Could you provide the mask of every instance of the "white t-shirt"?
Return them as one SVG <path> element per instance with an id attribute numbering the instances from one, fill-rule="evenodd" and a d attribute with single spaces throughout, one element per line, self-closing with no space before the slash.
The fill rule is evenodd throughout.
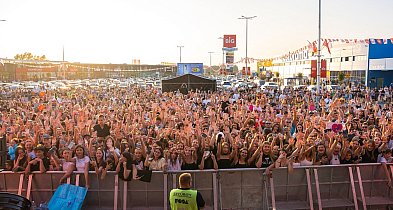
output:
<path id="1" fill-rule="evenodd" d="M 333 153 L 332 158 L 330 162 L 331 165 L 340 165 L 340 156 L 338 155 L 334 155 Z"/>
<path id="2" fill-rule="evenodd" d="M 390 157 L 388 160 L 384 159 L 386 158 L 382 156 L 379 162 L 382 163 L 392 163 L 393 161 L 393 157 Z"/>
<path id="3" fill-rule="evenodd" d="M 76 156 L 75 158 L 76 162 L 76 167 L 77 171 L 85 171 L 85 167 L 86 163 L 90 162 L 90 158 L 88 156 L 84 156 L 84 158 L 80 159 L 79 160 Z"/>
<path id="4" fill-rule="evenodd" d="M 63 159 L 62 158 L 61 163 L 62 161 L 63 171 L 68 171 L 69 169 L 73 164 L 73 162 L 69 162 Z"/>
<path id="5" fill-rule="evenodd" d="M 182 164 L 180 160 L 179 159 L 178 157 L 173 165 L 172 165 L 171 161 L 168 159 L 167 161 L 168 171 L 179 171 L 181 170 L 181 166 Z"/>

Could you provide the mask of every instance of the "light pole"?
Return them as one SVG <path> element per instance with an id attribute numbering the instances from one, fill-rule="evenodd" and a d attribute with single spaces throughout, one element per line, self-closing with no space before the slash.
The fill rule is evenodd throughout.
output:
<path id="1" fill-rule="evenodd" d="M 5 22 L 7 20 L 1 19 L 0 18 L 0 22 Z M 16 73 L 15 72 L 15 74 L 16 74 Z M 15 78 L 16 78 L 16 77 L 15 76 Z M 2 78 L 1 77 L 1 79 L 2 79 Z"/>
<path id="2" fill-rule="evenodd" d="M 247 55 L 248 51 L 248 20 L 252 20 L 254 18 L 258 16 L 251 16 L 247 17 L 243 15 L 244 16 L 242 16 L 239 18 L 237 19 L 242 19 L 246 20 L 246 72 L 248 72 L 248 53 Z"/>
<path id="3" fill-rule="evenodd" d="M 321 39 L 321 0 L 319 0 L 319 16 L 318 33 L 318 47 L 317 64 L 317 90 L 318 100 L 319 98 L 320 93 L 320 89 L 321 77 L 320 79 L 321 73 Z M 318 107 L 319 109 L 319 106 Z"/>
<path id="4" fill-rule="evenodd" d="M 208 52 L 210 57 L 210 69 L 211 67 L 211 54 L 215 52 Z"/>
<path id="5" fill-rule="evenodd" d="M 177 46 L 180 50 L 180 62 L 178 63 L 181 63 L 181 61 L 182 55 L 181 57 L 182 53 L 182 48 L 185 46 Z"/>
<path id="6" fill-rule="evenodd" d="M 223 47 L 222 49 L 222 66 L 224 66 L 224 62 L 225 54 Z M 224 37 L 218 37 L 218 39 L 224 40 Z"/>

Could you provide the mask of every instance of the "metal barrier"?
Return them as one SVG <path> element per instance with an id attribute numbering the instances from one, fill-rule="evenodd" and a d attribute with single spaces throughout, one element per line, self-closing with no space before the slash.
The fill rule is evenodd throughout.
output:
<path id="1" fill-rule="evenodd" d="M 205 209 L 320 209 L 330 208 L 370 209 L 376 206 L 384 206 L 393 205 L 393 195 L 390 188 L 386 186 L 387 179 L 384 171 L 380 164 L 369 164 L 367 165 L 348 165 L 304 167 L 295 168 L 293 172 L 289 173 L 286 168 L 274 169 L 272 179 L 263 175 L 265 169 L 233 169 L 219 170 L 168 172 L 153 172 L 151 182 L 132 181 L 128 182 L 121 181 L 114 172 L 109 172 L 104 180 L 100 180 L 94 172 L 89 173 L 90 185 L 83 208 L 84 209 L 169 209 L 169 192 L 173 189 L 178 187 L 178 177 L 181 173 L 188 172 L 193 175 L 193 185 L 202 195 L 206 203 Z M 25 196 L 36 203 L 48 202 L 59 184 L 63 172 L 49 172 L 42 174 L 37 173 L 27 176 L 21 173 L 0 172 L 0 191 L 5 191 Z M 84 175 L 76 172 L 66 182 L 81 186 L 85 185 Z M 393 167 L 389 167 L 390 172 L 393 176 Z"/>

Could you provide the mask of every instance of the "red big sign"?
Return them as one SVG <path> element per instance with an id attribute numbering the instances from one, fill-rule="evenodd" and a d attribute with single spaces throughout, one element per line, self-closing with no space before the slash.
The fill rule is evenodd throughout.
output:
<path id="1" fill-rule="evenodd" d="M 236 46 L 236 35 L 224 35 L 223 43 L 223 47 L 228 48 L 235 48 Z"/>

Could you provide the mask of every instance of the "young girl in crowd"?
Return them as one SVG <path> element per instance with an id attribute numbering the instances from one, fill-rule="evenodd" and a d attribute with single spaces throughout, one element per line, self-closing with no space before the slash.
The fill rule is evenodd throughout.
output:
<path id="1" fill-rule="evenodd" d="M 14 164 L 13 171 L 16 172 L 24 171 L 26 169 L 27 165 L 27 164 L 30 159 L 27 157 L 26 152 L 22 147 L 17 147 L 16 150 L 16 157 L 14 161 Z"/>
<path id="2" fill-rule="evenodd" d="M 148 157 L 145 161 L 145 166 L 150 169 L 148 170 L 161 171 L 166 171 L 167 169 L 167 164 L 165 159 L 163 155 L 163 151 L 161 147 L 156 147 L 155 149 L 154 147 L 150 154 L 149 159 Z"/>
<path id="3" fill-rule="evenodd" d="M 195 147 L 189 148 L 191 147 L 186 146 L 184 150 L 184 154 L 181 154 L 182 159 L 182 163 L 181 170 L 196 170 L 198 169 L 197 158 L 197 154 Z"/>
<path id="4" fill-rule="evenodd" d="M 89 188 L 89 175 L 88 177 L 89 169 L 90 160 L 89 156 L 86 155 L 86 152 L 84 147 L 80 145 L 77 145 L 75 148 L 75 158 L 74 156 L 75 162 L 75 166 L 77 171 L 79 172 L 83 172 L 85 177 L 86 184 L 86 188 Z"/>
<path id="5" fill-rule="evenodd" d="M 106 174 L 107 171 L 105 169 L 107 164 L 106 163 L 104 159 L 104 152 L 102 148 L 97 148 L 96 150 L 95 157 L 92 158 L 91 164 L 90 164 L 95 172 L 96 172 L 97 176 L 101 178 L 102 181 L 105 178 Z"/>
<path id="6" fill-rule="evenodd" d="M 131 153 L 127 152 L 123 152 L 120 158 L 116 168 L 116 172 L 118 173 L 120 179 L 121 179 L 125 181 L 130 181 L 133 179 L 138 179 L 137 174 L 137 170 L 132 156 Z"/>
<path id="7" fill-rule="evenodd" d="M 178 151 L 173 148 L 169 150 L 169 157 L 167 157 L 167 161 L 168 171 L 181 171 L 182 161 L 178 153 Z"/>

